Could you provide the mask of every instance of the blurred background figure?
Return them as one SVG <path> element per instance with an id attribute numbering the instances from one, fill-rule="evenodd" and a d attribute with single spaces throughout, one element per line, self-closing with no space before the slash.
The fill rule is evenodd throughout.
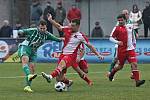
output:
<path id="1" fill-rule="evenodd" d="M 49 0 L 46 5 L 46 8 L 44 9 L 43 18 L 47 23 L 47 31 L 53 34 L 53 29 L 52 24 L 48 21 L 47 16 L 49 14 L 51 14 L 53 19 L 55 18 L 55 13 L 54 9 L 51 5 L 51 2 Z"/>
<path id="2" fill-rule="evenodd" d="M 55 10 L 56 18 L 55 16 L 55 21 L 59 23 L 61 25 L 63 25 L 63 23 L 66 17 L 66 11 L 64 7 L 63 6 L 61 1 L 60 0 L 57 4 L 57 8 Z M 63 32 L 62 32 L 58 30 L 60 38 L 61 37 L 63 36 Z"/>
<path id="3" fill-rule="evenodd" d="M 0 29 L 0 37 L 12 37 L 13 33 L 13 28 L 9 25 L 9 21 L 8 20 L 4 20 L 3 23 L 3 25 Z"/>
<path id="4" fill-rule="evenodd" d="M 19 37 L 25 37 L 25 35 L 19 35 L 18 37 L 18 30 L 22 29 L 22 23 L 21 25 L 20 21 L 17 21 L 13 30 L 13 38 L 19 38 L 17 37 L 21 38 Z"/>
<path id="5" fill-rule="evenodd" d="M 142 16 L 141 12 L 138 8 L 138 7 L 135 3 L 132 7 L 132 10 L 129 15 L 129 18 L 133 24 L 134 31 L 138 34 L 138 31 L 139 27 L 142 23 Z"/>
<path id="6" fill-rule="evenodd" d="M 67 18 L 69 21 L 70 22 L 72 21 L 70 20 L 76 19 L 80 19 L 81 21 L 81 15 L 82 17 L 80 9 L 76 7 L 76 4 L 73 4 L 71 8 L 69 10 L 67 14 Z"/>
<path id="7" fill-rule="evenodd" d="M 100 24 L 101 23 L 97 21 L 96 23 L 95 21 L 95 26 L 93 30 L 92 29 L 91 37 L 103 37 L 104 35 L 103 29 L 101 28 Z"/>
<path id="8" fill-rule="evenodd" d="M 15 30 L 19 30 L 22 29 L 22 23 L 21 25 L 20 21 L 17 21 L 14 28 Z"/>
<path id="9" fill-rule="evenodd" d="M 148 37 L 148 29 L 150 32 L 150 2 L 148 0 L 146 3 L 146 6 L 144 10 L 143 9 L 142 18 L 144 26 L 144 37 Z"/>
<path id="10" fill-rule="evenodd" d="M 32 28 L 36 28 L 37 26 L 33 20 L 32 22 L 31 22 L 29 27 Z"/>
<path id="11" fill-rule="evenodd" d="M 41 18 L 43 12 L 40 4 L 39 0 L 33 0 L 33 2 L 31 6 L 31 22 L 35 22 L 36 24 L 37 26 L 39 22 L 39 21 Z"/>

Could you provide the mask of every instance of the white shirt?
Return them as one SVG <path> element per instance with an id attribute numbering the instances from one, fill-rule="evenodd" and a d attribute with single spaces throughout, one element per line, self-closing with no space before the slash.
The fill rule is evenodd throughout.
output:
<path id="1" fill-rule="evenodd" d="M 77 53 L 79 47 L 81 43 L 87 44 L 88 42 L 87 38 L 80 32 L 75 32 L 77 33 L 73 33 L 70 37 L 69 40 L 66 45 L 64 45 L 62 52 L 63 50 L 63 54 L 70 54 Z"/>

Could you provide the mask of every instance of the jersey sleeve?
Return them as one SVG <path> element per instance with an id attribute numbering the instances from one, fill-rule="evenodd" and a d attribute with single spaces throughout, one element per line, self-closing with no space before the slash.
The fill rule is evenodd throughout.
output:
<path id="1" fill-rule="evenodd" d="M 35 30 L 36 33 L 37 29 L 38 28 L 27 28 L 29 29 L 24 29 L 18 30 L 19 33 L 27 35 L 32 35 Z"/>
<path id="2" fill-rule="evenodd" d="M 85 45 L 89 43 L 89 41 L 87 37 L 86 37 L 83 33 L 81 37 L 78 37 L 82 40 L 80 41 L 85 44 Z"/>
<path id="3" fill-rule="evenodd" d="M 114 27 L 110 35 L 109 41 L 110 40 L 112 42 L 117 44 L 118 42 L 116 39 L 118 32 L 117 31 L 117 27 L 118 26 Z"/>
<path id="4" fill-rule="evenodd" d="M 110 37 L 116 38 L 115 37 L 117 36 L 118 32 L 117 31 L 117 27 L 114 27 L 110 35 Z"/>
<path id="5" fill-rule="evenodd" d="M 61 39 L 48 32 L 47 35 L 48 33 L 47 38 L 47 40 L 57 41 L 58 42 L 63 41 Z"/>

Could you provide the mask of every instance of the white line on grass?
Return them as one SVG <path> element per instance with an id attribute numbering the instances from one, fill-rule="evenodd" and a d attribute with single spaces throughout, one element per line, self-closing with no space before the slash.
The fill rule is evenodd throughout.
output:
<path id="1" fill-rule="evenodd" d="M 0 77 L 0 79 L 11 79 L 20 78 L 24 78 L 26 76 L 5 76 L 7 77 L 3 76 L 5 77 Z M 103 73 L 105 72 L 90 72 L 87 74 L 94 74 Z M 65 75 L 73 75 L 78 73 L 68 73 Z M 38 75 L 38 77 L 41 77 L 41 75 Z"/>

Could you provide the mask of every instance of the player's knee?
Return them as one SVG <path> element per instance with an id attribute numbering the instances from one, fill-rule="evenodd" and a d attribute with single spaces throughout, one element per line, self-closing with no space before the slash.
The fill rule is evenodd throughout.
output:
<path id="1" fill-rule="evenodd" d="M 83 72 L 88 73 L 88 70 L 86 69 L 84 69 Z"/>
<path id="2" fill-rule="evenodd" d="M 133 70 L 136 70 L 137 68 L 137 63 L 131 63 L 131 66 Z"/>
<path id="3" fill-rule="evenodd" d="M 120 65 L 115 69 L 120 70 L 124 67 Z"/>
<path id="4" fill-rule="evenodd" d="M 22 64 L 27 64 L 29 61 L 29 57 L 27 56 L 22 56 Z"/>

